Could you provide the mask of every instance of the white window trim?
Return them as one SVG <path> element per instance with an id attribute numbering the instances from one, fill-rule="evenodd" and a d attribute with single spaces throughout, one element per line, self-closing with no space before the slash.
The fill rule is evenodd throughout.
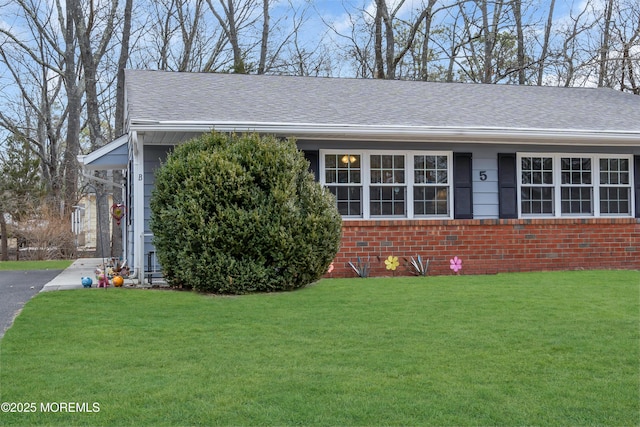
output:
<path id="1" fill-rule="evenodd" d="M 516 170 L 518 218 L 529 219 L 560 218 L 572 219 L 581 218 L 631 218 L 635 216 L 635 195 L 633 183 L 635 182 L 633 162 L 633 155 L 621 154 L 575 153 L 522 152 L 518 152 L 516 156 L 517 172 Z M 553 181 L 554 195 L 554 214 L 522 214 L 522 157 L 548 157 L 552 158 L 553 164 Z M 561 159 L 566 157 L 581 158 L 591 158 L 592 172 L 593 204 L 593 214 L 562 214 L 561 203 L 561 190 L 562 186 L 561 179 Z M 629 188 L 630 196 L 630 205 L 629 214 L 601 214 L 600 208 L 600 165 L 599 159 L 625 159 L 629 161 L 629 185 L 611 185 L 613 186 Z M 580 185 L 575 185 L 575 187 L 580 187 Z M 588 187 L 586 184 L 581 186 Z"/>
<path id="2" fill-rule="evenodd" d="M 335 185 L 331 183 L 326 183 L 325 155 L 339 154 L 360 155 L 361 159 L 362 211 L 362 216 L 342 216 L 343 220 L 397 220 L 408 219 L 433 220 L 452 219 L 454 215 L 453 164 L 453 151 L 405 150 L 365 150 L 333 149 L 320 149 L 319 154 L 320 183 L 324 186 Z M 369 187 L 385 184 L 371 184 L 370 155 L 403 155 L 405 159 L 405 183 L 394 185 L 406 187 L 406 216 L 370 216 L 370 198 Z M 447 156 L 448 183 L 443 185 L 448 187 L 449 195 L 448 215 L 414 215 L 414 199 L 413 195 L 414 179 L 414 164 L 413 159 L 414 155 Z"/>

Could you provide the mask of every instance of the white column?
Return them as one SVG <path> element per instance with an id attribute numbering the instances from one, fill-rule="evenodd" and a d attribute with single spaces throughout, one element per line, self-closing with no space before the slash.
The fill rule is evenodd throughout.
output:
<path id="1" fill-rule="evenodd" d="M 136 269 L 138 282 L 142 283 L 144 279 L 144 214 L 145 210 L 144 201 L 144 159 L 143 136 L 138 134 L 134 130 L 131 134 L 133 148 L 133 175 L 132 179 L 133 185 L 132 201 L 134 210 L 133 218 L 134 246 L 133 254 L 134 264 L 132 267 Z"/>

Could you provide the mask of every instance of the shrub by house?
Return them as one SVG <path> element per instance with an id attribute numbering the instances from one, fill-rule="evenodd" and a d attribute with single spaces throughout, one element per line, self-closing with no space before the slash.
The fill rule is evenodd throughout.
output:
<path id="1" fill-rule="evenodd" d="M 156 186 L 151 199 L 151 227 L 159 261 L 169 283 L 201 291 L 234 294 L 288 290 L 299 288 L 320 278 L 338 251 L 341 234 L 341 219 L 332 196 L 316 182 L 308 171 L 308 163 L 292 141 L 250 134 L 233 134 L 211 133 L 176 147 L 156 174 Z"/>

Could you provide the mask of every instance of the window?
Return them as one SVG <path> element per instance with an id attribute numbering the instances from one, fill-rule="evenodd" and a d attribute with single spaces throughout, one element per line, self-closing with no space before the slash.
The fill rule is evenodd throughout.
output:
<path id="1" fill-rule="evenodd" d="M 553 161 L 552 157 L 535 157 L 522 157 L 521 162 L 521 206 L 522 214 L 541 214 L 552 215 L 554 212 L 554 206 L 553 202 L 554 198 Z"/>
<path id="2" fill-rule="evenodd" d="M 442 155 L 413 155 L 414 163 L 414 214 L 417 216 L 430 215 L 449 215 L 448 156 Z"/>
<path id="3" fill-rule="evenodd" d="M 361 156 L 350 154 L 327 154 L 325 157 L 325 182 L 330 191 L 333 193 L 337 200 L 338 211 L 344 216 L 362 216 L 362 196 L 361 173 Z"/>
<path id="4" fill-rule="evenodd" d="M 594 216 L 631 215 L 631 199 L 630 156 L 579 155 L 546 155 L 518 154 L 518 162 L 520 215 L 525 216 Z"/>
<path id="5" fill-rule="evenodd" d="M 593 192 L 591 162 L 591 158 L 575 157 L 561 157 L 560 161 L 561 165 L 561 205 L 562 214 L 593 215 L 592 201 L 593 197 Z"/>
<path id="6" fill-rule="evenodd" d="M 452 153 L 413 152 L 395 151 L 397 152 L 373 151 L 350 153 L 340 151 L 324 150 L 321 154 L 322 183 L 335 195 L 339 212 L 345 217 L 370 218 L 424 218 L 433 217 L 450 218 L 452 210 L 451 181 Z"/>
<path id="7" fill-rule="evenodd" d="M 370 155 L 370 216 L 406 216 L 406 195 L 405 176 L 405 155 Z"/>
<path id="8" fill-rule="evenodd" d="M 600 213 L 604 215 L 608 214 L 613 215 L 630 215 L 631 197 L 630 162 L 629 158 L 601 158 L 599 162 L 600 176 Z"/>

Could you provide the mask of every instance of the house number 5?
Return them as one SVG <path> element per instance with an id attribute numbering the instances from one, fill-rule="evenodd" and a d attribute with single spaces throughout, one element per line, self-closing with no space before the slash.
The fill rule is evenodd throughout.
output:
<path id="1" fill-rule="evenodd" d="M 483 171 L 479 171 L 479 177 L 481 181 L 486 181 L 487 179 L 487 171 L 481 170 Z"/>

